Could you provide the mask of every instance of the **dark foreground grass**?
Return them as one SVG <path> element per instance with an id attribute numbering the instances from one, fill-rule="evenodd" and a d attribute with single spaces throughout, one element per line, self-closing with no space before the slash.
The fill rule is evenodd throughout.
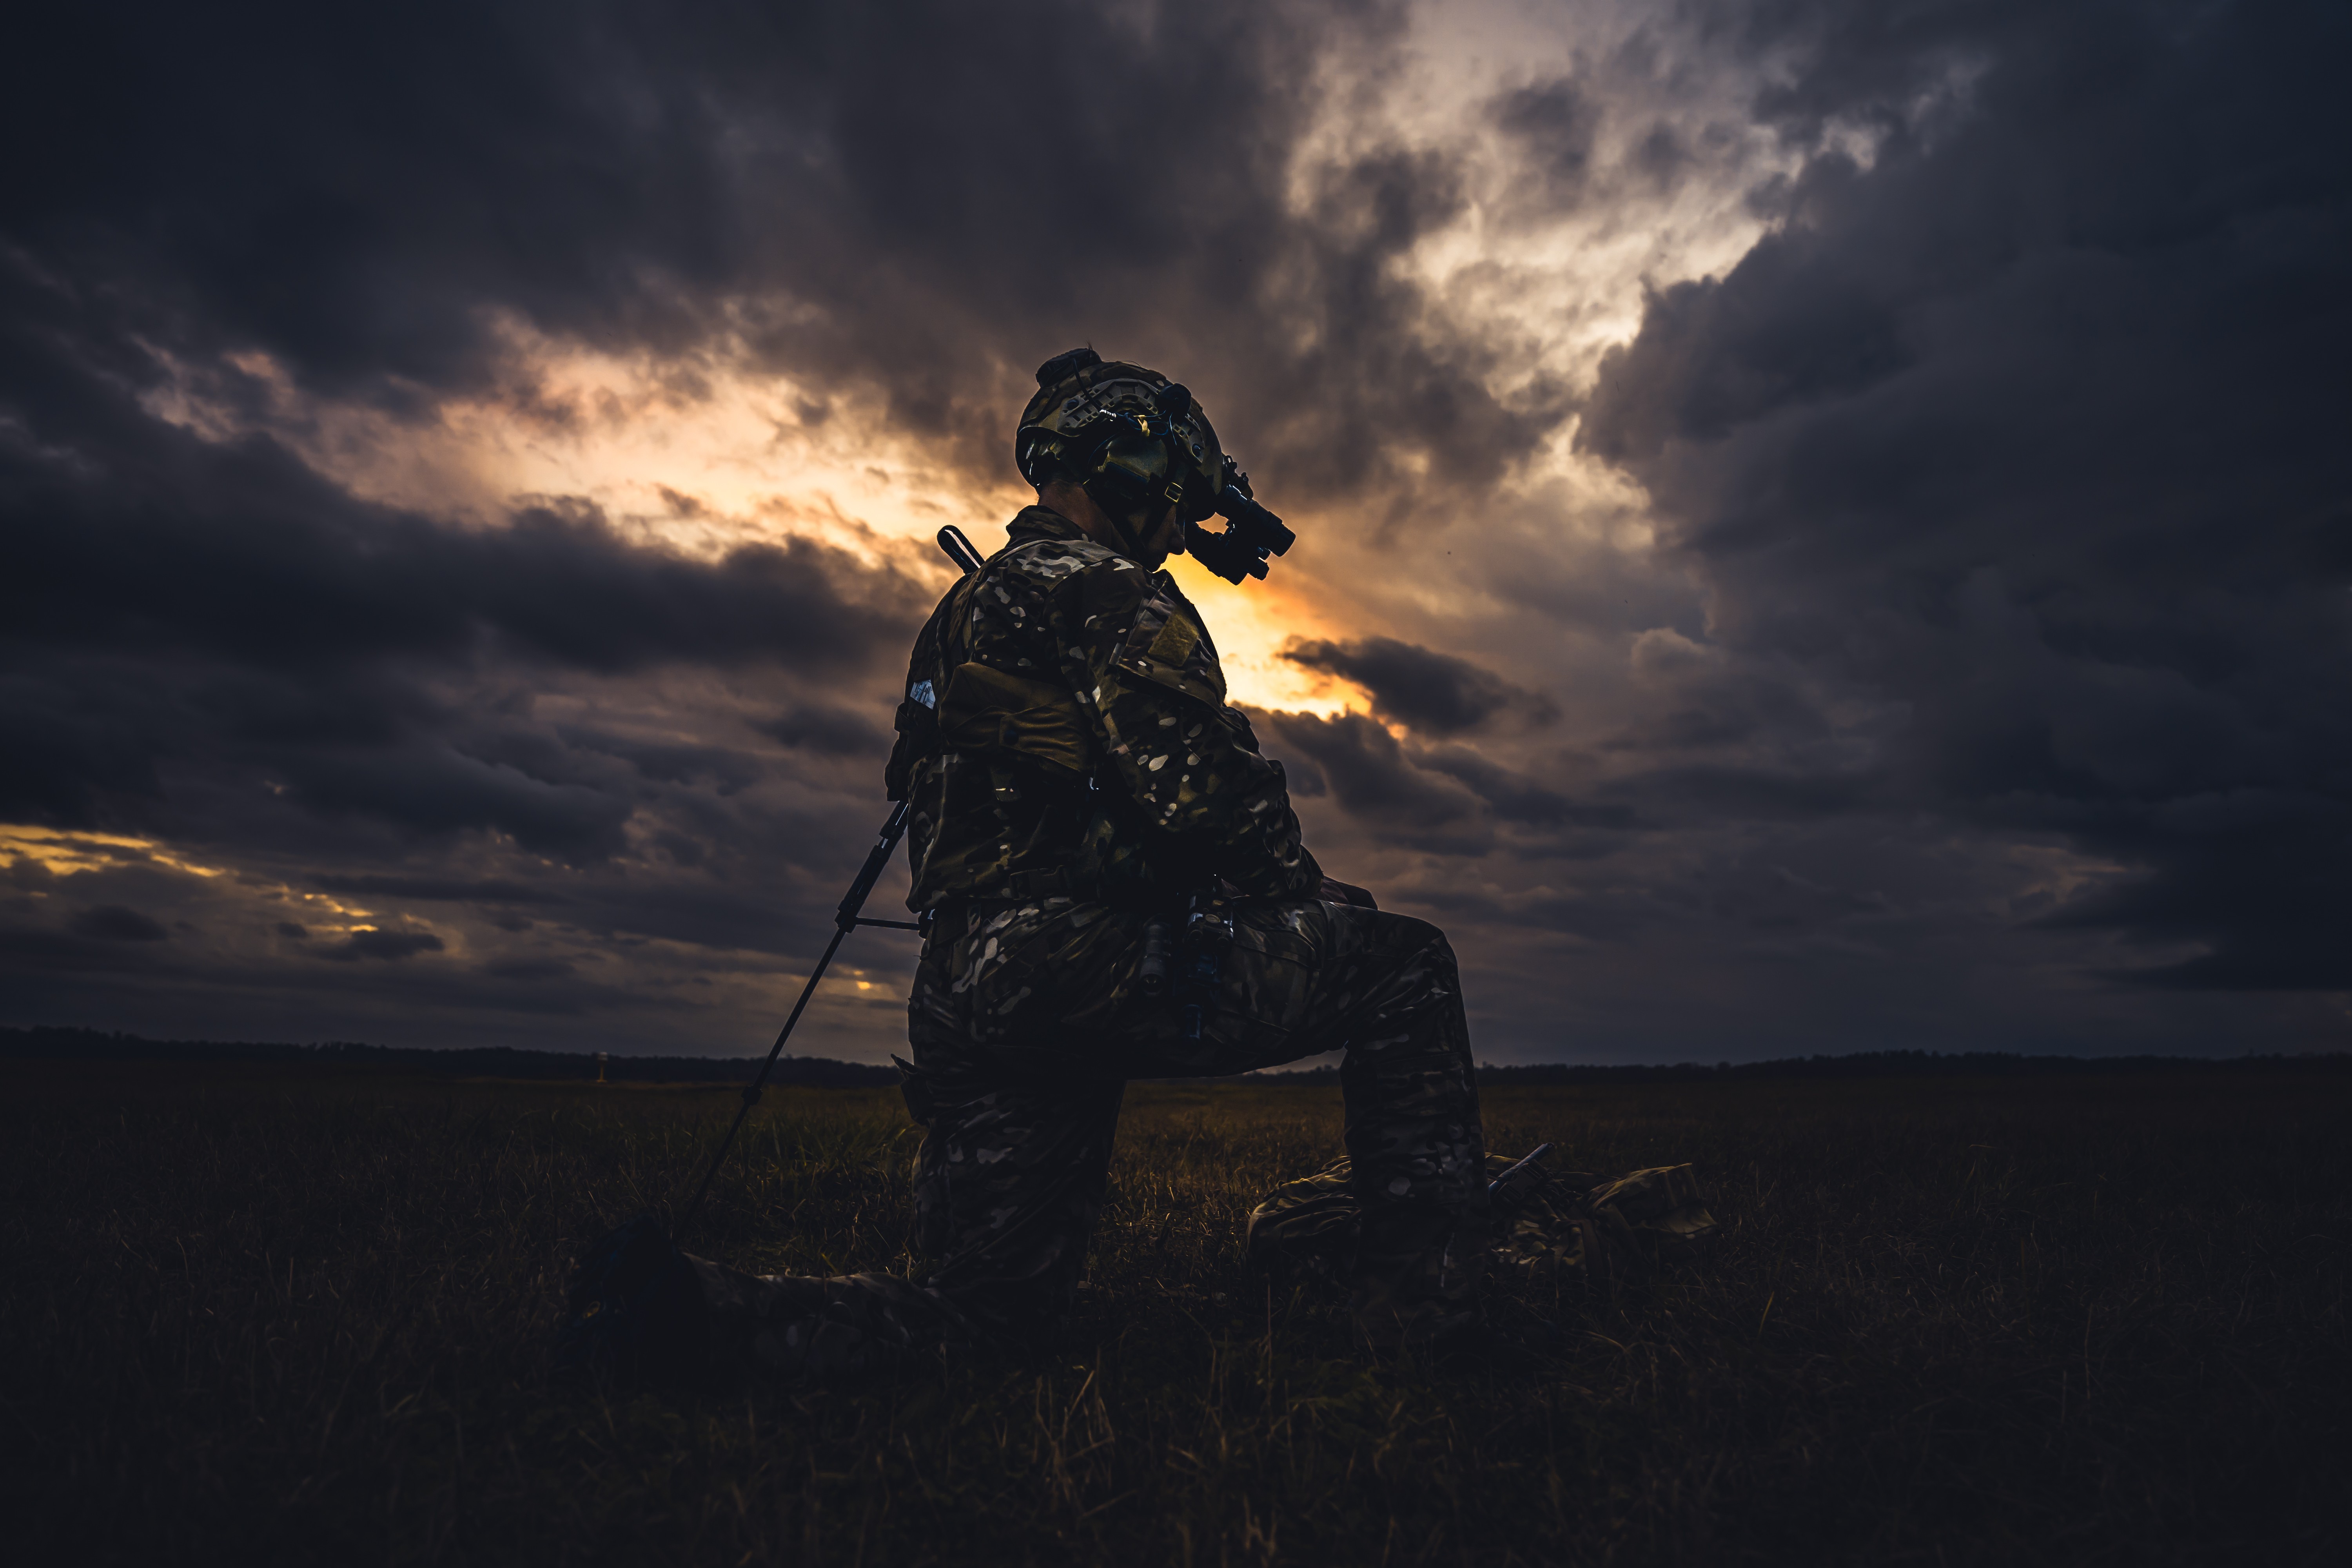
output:
<path id="1" fill-rule="evenodd" d="M 730 1102 L 727 1092 L 436 1082 L 217 1068 L 172 1073 L 20 1067 L 0 1117 L 0 1305 L 8 1555 L 33 1561 L 1322 1563 L 2339 1562 L 2347 1521 L 2347 1222 L 2352 1179 L 2339 1078 L 2309 1076 L 1703 1084 L 1496 1091 L 1487 1098 L 1492 1147 L 1560 1142 L 1565 1163 L 1598 1172 L 1690 1159 L 1712 1178 L 1727 1235 L 1706 1266 L 1645 1296 L 1570 1310 L 1565 1339 L 1441 1377 L 1360 1366 L 1318 1305 L 1277 1291 L 1238 1262 L 1242 1216 L 1267 1186 L 1339 1152 L 1335 1090 L 1238 1087 L 1132 1090 L 1083 1322 L 1050 1363 L 937 1368 L 873 1390 L 803 1396 L 604 1398 L 546 1387 L 537 1367 L 571 1252 L 619 1216 L 671 1200 Z M 903 1244 L 912 1131 L 887 1091 L 772 1093 L 715 1197 L 697 1248 L 739 1262 L 811 1272 L 892 1266 Z"/>

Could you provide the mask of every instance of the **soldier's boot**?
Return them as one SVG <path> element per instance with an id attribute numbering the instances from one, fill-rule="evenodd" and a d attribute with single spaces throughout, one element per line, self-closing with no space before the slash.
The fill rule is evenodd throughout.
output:
<path id="1" fill-rule="evenodd" d="M 1419 1205 L 1366 1215 L 1358 1250 L 1349 1310 L 1358 1337 L 1375 1355 L 1444 1361 L 1477 1351 L 1485 1338 L 1484 1290 L 1494 1242 L 1483 1205 L 1461 1210 Z"/>
<path id="2" fill-rule="evenodd" d="M 708 1311 L 692 1268 L 652 1214 L 641 1215 L 600 1238 L 581 1257 L 569 1289 L 565 1316 L 557 1331 L 551 1368 L 560 1377 L 601 1376 L 629 1380 L 691 1380 L 708 1370 Z"/>

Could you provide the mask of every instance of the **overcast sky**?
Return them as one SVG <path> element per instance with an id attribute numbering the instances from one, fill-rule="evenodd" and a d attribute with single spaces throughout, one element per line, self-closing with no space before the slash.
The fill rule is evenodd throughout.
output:
<path id="1" fill-rule="evenodd" d="M 885 810 L 879 778 L 908 644 L 951 572 L 928 538 L 950 521 L 992 550 L 1022 501 L 1009 437 L 1038 362 L 1080 342 L 1183 379 L 1300 542 L 1266 584 L 1235 590 L 1180 564 L 1328 869 L 1447 928 L 1461 956 L 1482 1060 L 1710 1060 L 1882 1048 L 2227 1052 L 2352 1047 L 2352 482 L 2347 481 L 2352 15 L 2338 4 L 1233 3 L 466 4 L 67 7 L 7 55 L 0 250 L 0 1022 L 85 1024 L 160 1036 L 739 1054 L 764 1049 Z M 910 937 L 858 933 L 794 1049 L 874 1060 L 901 1042 Z"/>

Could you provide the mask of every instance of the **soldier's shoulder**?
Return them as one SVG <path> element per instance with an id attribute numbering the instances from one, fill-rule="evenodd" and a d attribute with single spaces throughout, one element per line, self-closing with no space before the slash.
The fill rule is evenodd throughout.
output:
<path id="1" fill-rule="evenodd" d="M 1091 540 L 1045 539 L 1022 542 L 1007 549 L 990 563 L 990 580 L 1010 593 L 1028 592 L 1083 605 L 1089 615 L 1123 605 L 1138 605 L 1160 592 L 1152 575 L 1133 560 L 1109 547 Z"/>
<path id="2" fill-rule="evenodd" d="M 1149 577 L 1138 563 L 1104 543 L 1083 536 L 1076 538 L 1050 537 L 1015 540 L 990 563 L 1011 572 L 1044 580 L 1057 580 L 1096 573 L 1133 573 L 1139 578 Z"/>

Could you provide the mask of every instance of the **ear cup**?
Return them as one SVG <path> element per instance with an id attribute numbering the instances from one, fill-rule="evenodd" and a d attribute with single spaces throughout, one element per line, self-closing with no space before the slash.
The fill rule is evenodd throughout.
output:
<path id="1" fill-rule="evenodd" d="M 1131 431 L 1120 431 L 1106 441 L 1098 453 L 1092 476 L 1086 488 L 1097 504 L 1113 516 L 1123 519 L 1139 510 L 1149 511 L 1164 501 L 1170 476 L 1169 458 L 1163 439 Z"/>

